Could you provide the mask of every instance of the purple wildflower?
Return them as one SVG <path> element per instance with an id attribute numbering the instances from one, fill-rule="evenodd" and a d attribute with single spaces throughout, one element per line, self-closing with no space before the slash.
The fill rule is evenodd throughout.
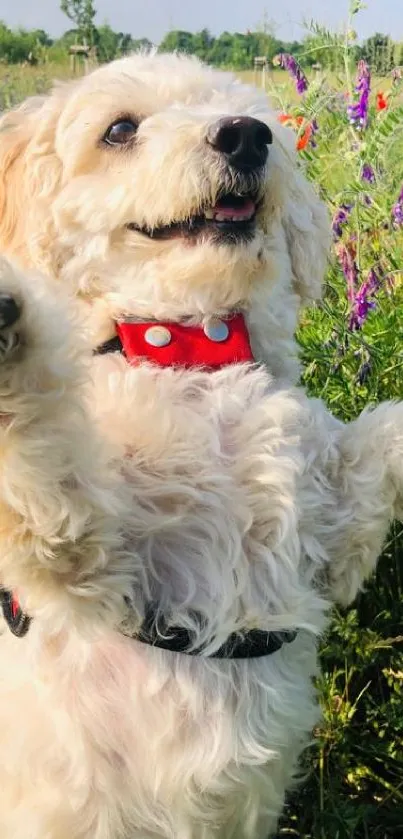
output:
<path id="1" fill-rule="evenodd" d="M 394 227 L 398 227 L 403 226 L 403 186 L 402 188 L 397 201 L 392 209 L 393 225 Z"/>
<path id="2" fill-rule="evenodd" d="M 375 308 L 375 296 L 381 285 L 383 277 L 373 268 L 368 272 L 367 279 L 362 282 L 350 301 L 351 307 L 349 322 L 349 329 L 352 331 L 358 331 L 362 326 L 366 319 L 369 312 Z"/>
<path id="3" fill-rule="evenodd" d="M 315 137 L 319 130 L 319 126 L 317 120 L 313 119 L 311 123 L 311 133 L 310 144 L 312 148 L 316 148 L 317 147 L 317 143 Z"/>
<path id="4" fill-rule="evenodd" d="M 364 163 L 362 167 L 361 174 L 361 179 L 371 185 L 375 184 L 375 174 L 374 170 L 370 164 Z"/>
<path id="5" fill-rule="evenodd" d="M 355 258 L 354 252 L 351 244 L 340 244 L 338 247 L 337 252 L 342 269 L 347 282 L 347 296 L 351 307 L 353 307 L 355 298 L 357 292 L 359 279 L 359 273 Z"/>
<path id="6" fill-rule="evenodd" d="M 296 83 L 296 90 L 301 96 L 308 88 L 308 81 L 301 67 L 295 58 L 290 53 L 281 53 L 277 58 L 276 63 L 280 65 L 284 69 L 288 71 Z"/>
<path id="7" fill-rule="evenodd" d="M 359 385 L 363 386 L 367 380 L 370 374 L 372 369 L 372 365 L 370 359 L 366 359 L 361 365 L 358 371 L 356 379 Z"/>
<path id="8" fill-rule="evenodd" d="M 347 221 L 353 205 L 349 204 L 342 204 L 335 213 L 333 217 L 332 226 L 333 235 L 335 240 L 341 238 L 343 231 L 343 227 Z"/>
<path id="9" fill-rule="evenodd" d="M 369 99 L 371 83 L 371 76 L 369 68 L 365 61 L 361 60 L 358 63 L 358 70 L 355 90 L 359 97 L 357 102 L 349 105 L 347 111 L 350 122 L 358 129 L 365 129 L 368 122 Z"/>

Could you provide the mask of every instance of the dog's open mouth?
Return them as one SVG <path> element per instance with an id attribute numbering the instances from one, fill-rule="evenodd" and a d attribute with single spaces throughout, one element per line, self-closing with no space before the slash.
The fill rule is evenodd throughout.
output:
<path id="1" fill-rule="evenodd" d="M 251 239 L 255 233 L 256 225 L 256 217 L 259 206 L 259 202 L 257 196 L 253 194 L 224 193 L 217 201 L 215 205 L 209 207 L 185 220 L 171 223 L 167 225 L 153 228 L 141 227 L 133 222 L 127 225 L 128 229 L 142 233 L 152 239 L 191 238 L 205 237 L 210 235 L 221 241 L 234 241 Z"/>

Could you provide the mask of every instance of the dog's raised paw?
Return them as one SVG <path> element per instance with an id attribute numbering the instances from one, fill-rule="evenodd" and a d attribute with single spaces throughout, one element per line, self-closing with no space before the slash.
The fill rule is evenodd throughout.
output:
<path id="1" fill-rule="evenodd" d="M 5 292 L 0 292 L 0 362 L 4 362 L 14 351 L 20 345 L 20 336 L 18 330 L 18 325 L 22 311 L 22 306 L 12 294 Z"/>

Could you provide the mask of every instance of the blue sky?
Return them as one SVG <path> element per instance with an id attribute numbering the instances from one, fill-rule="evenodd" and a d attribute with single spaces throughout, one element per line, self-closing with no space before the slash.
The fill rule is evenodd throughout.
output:
<path id="1" fill-rule="evenodd" d="M 215 35 L 224 30 L 244 32 L 248 29 L 254 29 L 266 17 L 274 23 L 277 35 L 285 39 L 299 38 L 303 35 L 302 20 L 312 18 L 332 28 L 341 26 L 347 15 L 348 0 L 280 0 L 276 2 L 265 0 L 94 0 L 98 11 L 98 23 L 108 22 L 115 29 L 131 33 L 135 37 L 147 37 L 157 44 L 168 29 L 177 28 L 193 31 L 206 27 Z M 0 0 L 0 18 L 11 26 L 40 27 L 57 36 L 70 26 L 68 19 L 61 13 L 58 0 Z M 377 31 L 388 33 L 396 40 L 403 40 L 403 0 L 368 0 L 366 9 L 356 19 L 356 27 L 361 39 Z"/>

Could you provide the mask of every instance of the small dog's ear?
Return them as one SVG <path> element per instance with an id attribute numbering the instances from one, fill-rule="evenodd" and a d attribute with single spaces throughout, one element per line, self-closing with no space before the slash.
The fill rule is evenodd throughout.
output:
<path id="1" fill-rule="evenodd" d="M 21 213 L 24 204 L 23 193 L 23 186 L 24 154 L 31 138 L 31 133 L 29 129 L 31 118 L 31 113 L 22 106 L 13 111 L 6 113 L 0 121 L 0 247 L 2 251 L 13 252 L 18 250 L 17 241 L 19 233 L 22 237 Z"/>
<path id="2" fill-rule="evenodd" d="M 60 178 L 60 165 L 54 152 L 54 138 L 57 115 L 56 110 L 52 103 L 53 96 L 33 97 L 15 109 L 4 114 L 0 121 L 0 250 L 15 256 L 24 263 L 36 262 L 31 256 L 30 251 L 41 238 L 47 225 L 44 216 L 45 207 L 48 217 L 50 212 L 50 199 Z"/>
<path id="3" fill-rule="evenodd" d="M 291 182 L 283 216 L 283 224 L 292 267 L 293 283 L 294 290 L 301 300 L 302 305 L 321 298 L 322 287 L 331 241 L 331 228 L 329 214 L 325 205 L 319 198 L 311 184 L 307 181 L 300 171 L 295 170 Z"/>

